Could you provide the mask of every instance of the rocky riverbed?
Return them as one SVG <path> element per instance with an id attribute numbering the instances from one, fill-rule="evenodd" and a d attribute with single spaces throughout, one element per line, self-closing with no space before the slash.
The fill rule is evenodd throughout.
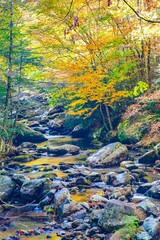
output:
<path id="1" fill-rule="evenodd" d="M 41 239 L 78 239 L 105 239 L 115 240 L 122 239 L 133 239 L 144 240 L 151 239 L 156 240 L 160 239 L 160 177 L 159 173 L 160 167 L 160 145 L 158 144 L 151 149 L 145 149 L 135 145 L 124 145 L 117 141 L 102 146 L 95 149 L 86 138 L 72 138 L 75 137 L 84 137 L 85 133 L 81 128 L 75 128 L 71 135 L 63 135 L 68 134 L 61 120 L 55 120 L 59 114 L 63 114 L 63 108 L 59 106 L 51 111 L 48 109 L 43 98 L 38 98 L 43 106 L 35 113 L 34 105 L 31 108 L 35 115 L 27 117 L 27 112 L 24 118 L 27 124 L 24 128 L 24 132 L 19 134 L 15 142 L 17 146 L 10 155 L 2 159 L 0 174 L 0 239 L 6 240 Z M 44 106 L 46 106 L 46 113 L 44 114 Z"/>

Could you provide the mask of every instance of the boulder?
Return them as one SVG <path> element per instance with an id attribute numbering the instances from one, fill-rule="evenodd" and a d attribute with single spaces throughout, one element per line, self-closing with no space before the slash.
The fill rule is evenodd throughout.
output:
<path id="1" fill-rule="evenodd" d="M 59 104 L 60 105 L 56 105 L 54 108 L 49 110 L 48 115 L 50 116 L 56 113 L 59 113 L 64 112 L 64 108 L 63 105 Z"/>
<path id="2" fill-rule="evenodd" d="M 12 177 L 13 182 L 14 182 L 20 186 L 22 186 L 24 182 L 31 180 L 30 179 L 22 174 L 14 174 Z"/>
<path id="3" fill-rule="evenodd" d="M 50 120 L 48 124 L 48 126 L 51 131 L 55 131 L 59 133 L 61 133 L 63 130 L 63 121 L 65 120 L 56 118 L 54 120 Z"/>
<path id="4" fill-rule="evenodd" d="M 156 181 L 153 185 L 145 194 L 145 195 L 153 198 L 160 199 L 160 180 Z"/>
<path id="5" fill-rule="evenodd" d="M 146 183 L 142 184 L 138 187 L 137 192 L 138 193 L 144 194 L 146 192 L 153 186 L 155 182 L 151 182 L 153 183 Z"/>
<path id="6" fill-rule="evenodd" d="M 56 156 L 62 156 L 68 153 L 68 151 L 65 147 L 61 146 L 56 146 L 58 147 L 47 147 L 47 152 L 48 154 L 52 154 Z"/>
<path id="7" fill-rule="evenodd" d="M 68 200 L 66 199 L 70 200 L 70 194 L 67 188 L 62 188 L 62 189 L 55 193 L 54 200 L 55 207 L 57 208 L 62 204 L 66 201 L 64 200 Z"/>
<path id="8" fill-rule="evenodd" d="M 100 174 L 96 172 L 93 172 L 87 176 L 86 179 L 87 179 L 93 183 L 94 182 L 101 182 L 102 181 L 101 174 Z"/>
<path id="9" fill-rule="evenodd" d="M 98 225 L 100 227 L 106 232 L 110 233 L 111 232 L 124 226 L 126 222 L 126 217 L 129 216 L 134 215 L 135 211 L 135 209 L 129 204 L 117 200 L 113 200 L 113 199 L 108 201 L 104 210 L 100 216 L 99 218 Z"/>
<path id="10" fill-rule="evenodd" d="M 140 230 L 136 235 L 136 240 L 152 240 L 152 237 L 150 236 L 149 235 L 145 230 Z"/>
<path id="11" fill-rule="evenodd" d="M 111 185 L 116 186 L 126 185 L 130 183 L 130 176 L 129 172 L 123 172 L 119 174 L 118 174 L 114 172 L 109 172 L 111 173 L 107 173 L 105 176 L 105 180 L 107 185 Z"/>
<path id="12" fill-rule="evenodd" d="M 85 208 L 80 204 L 82 203 L 77 203 L 74 201 L 70 201 L 72 202 L 63 205 L 62 214 L 63 217 L 69 216 L 75 213 L 76 212 L 80 211 L 81 210 Z"/>
<path id="13" fill-rule="evenodd" d="M 7 176 L 0 176 L 0 199 L 5 200 L 6 200 L 10 197 L 14 190 L 16 186 L 15 182 L 12 181 L 11 178 L 10 178 Z"/>
<path id="14" fill-rule="evenodd" d="M 122 161 L 127 160 L 129 154 L 126 146 L 118 142 L 114 142 L 116 143 L 112 143 L 100 149 L 100 150 L 89 157 L 88 156 L 87 163 L 93 167 L 107 167 L 119 165 Z"/>
<path id="15" fill-rule="evenodd" d="M 97 195 L 94 195 L 89 198 L 89 202 L 96 202 L 107 203 L 108 202 L 107 198 Z"/>
<path id="16" fill-rule="evenodd" d="M 150 239 L 159 240 L 160 238 L 160 222 L 158 218 L 153 218 L 152 216 L 147 218 L 146 218 L 143 224 L 143 226 L 145 230 L 149 235 L 149 236 L 153 237 Z"/>
<path id="17" fill-rule="evenodd" d="M 64 147 L 68 152 L 70 154 L 75 155 L 79 154 L 80 150 L 80 148 L 78 146 L 70 144 L 67 144 L 63 145 L 63 149 Z"/>
<path id="18" fill-rule="evenodd" d="M 149 151 L 143 155 L 138 159 L 139 163 L 144 164 L 154 164 L 156 160 L 157 159 L 155 150 L 151 150 Z"/>
<path id="19" fill-rule="evenodd" d="M 22 198 L 24 202 L 30 202 L 35 200 L 36 201 L 40 201 L 43 196 L 47 193 L 47 190 L 49 193 L 50 187 L 50 183 L 45 179 L 36 179 L 32 180 L 24 182 L 20 190 L 20 193 Z"/>
<path id="20" fill-rule="evenodd" d="M 43 142 L 47 140 L 43 134 L 39 132 L 35 131 L 28 127 L 24 125 L 22 125 L 21 128 L 21 132 L 18 132 L 17 136 L 16 134 L 15 143 L 17 144 L 21 144 L 23 142 L 27 142 L 38 143 Z"/>
<path id="21" fill-rule="evenodd" d="M 137 204 L 136 208 L 139 209 L 143 210 L 146 214 L 148 216 L 150 216 L 152 214 L 156 216 L 157 216 L 157 215 L 159 211 L 155 204 L 154 204 L 148 199 L 146 199 L 144 200 L 138 204 Z"/>
<path id="22" fill-rule="evenodd" d="M 77 138 L 81 138 L 82 136 L 82 138 L 87 136 L 88 134 L 88 129 L 84 128 L 80 123 L 79 125 L 75 126 L 71 133 L 72 137 Z"/>
<path id="23" fill-rule="evenodd" d="M 144 117 L 140 117 L 134 118 L 134 121 L 131 116 L 130 118 L 127 119 L 119 124 L 118 129 L 118 138 L 122 143 L 131 144 L 136 143 L 140 141 L 144 135 L 145 134 L 150 131 L 150 122 L 145 120 L 147 119 Z"/>

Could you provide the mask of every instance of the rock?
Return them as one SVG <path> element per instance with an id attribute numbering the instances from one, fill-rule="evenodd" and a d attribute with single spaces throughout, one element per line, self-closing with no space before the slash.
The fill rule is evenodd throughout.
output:
<path id="1" fill-rule="evenodd" d="M 131 116 L 130 118 L 127 119 L 119 124 L 118 129 L 118 138 L 122 143 L 131 144 L 136 143 L 140 141 L 144 135 L 145 134 L 150 131 L 150 122 L 145 120 L 147 119 L 146 118 L 140 117 L 134 118 L 134 122 Z"/>
<path id="2" fill-rule="evenodd" d="M 0 199 L 4 200 L 3 201 L 8 199 L 10 197 L 14 190 L 16 186 L 16 184 L 11 180 L 12 179 L 6 176 L 0 176 Z"/>
<path id="3" fill-rule="evenodd" d="M 19 144 L 23 142 L 27 142 L 38 143 L 43 142 L 47 140 L 43 134 L 39 132 L 35 131 L 28 127 L 23 124 L 24 125 L 20 125 L 21 129 L 21 132 L 18 132 L 18 133 L 14 141 L 15 141 L 16 144 Z"/>
<path id="4" fill-rule="evenodd" d="M 139 240 L 150 240 L 153 238 L 150 236 L 149 235 L 145 230 L 142 230 L 140 231 L 136 234 L 136 239 Z"/>
<path id="5" fill-rule="evenodd" d="M 55 118 L 54 120 L 50 120 L 48 124 L 49 129 L 53 131 L 55 131 L 59 133 L 61 133 L 63 130 L 63 119 L 61 119 Z"/>
<path id="6" fill-rule="evenodd" d="M 154 182 L 150 183 L 145 183 L 139 186 L 137 190 L 137 193 L 142 193 L 143 194 L 149 190 L 154 184 Z"/>
<path id="7" fill-rule="evenodd" d="M 30 202 L 36 200 L 36 201 L 40 201 L 42 196 L 48 191 L 49 193 L 50 187 L 50 186 L 48 182 L 44 179 L 35 179 L 33 180 L 32 180 L 24 182 L 20 190 L 20 192 L 21 196 L 25 203 L 26 202 Z"/>
<path id="8" fill-rule="evenodd" d="M 30 128 L 35 127 L 39 127 L 39 122 L 37 121 L 38 122 L 33 122 L 29 124 L 29 126 Z"/>
<path id="9" fill-rule="evenodd" d="M 38 147 L 34 144 L 30 142 L 24 142 L 18 147 L 23 150 L 25 148 L 29 149 L 30 150 L 36 150 L 37 148 Z"/>
<path id="10" fill-rule="evenodd" d="M 48 115 L 50 116 L 56 113 L 59 113 L 64 112 L 64 108 L 63 105 L 59 104 L 60 105 L 56 105 L 54 108 L 49 110 Z"/>
<path id="11" fill-rule="evenodd" d="M 50 154 L 54 154 L 56 156 L 62 156 L 68 153 L 68 150 L 62 146 L 59 146 L 55 147 L 47 147 L 47 153 Z"/>
<path id="12" fill-rule="evenodd" d="M 80 150 L 80 148 L 78 146 L 69 144 L 65 144 L 64 146 L 63 144 L 63 148 L 65 148 L 68 152 L 69 153 L 73 155 L 75 155 L 79 154 Z"/>
<path id="13" fill-rule="evenodd" d="M 77 227 L 76 230 L 77 231 L 82 231 L 86 230 L 90 228 L 90 224 L 86 223 L 83 223 Z"/>
<path id="14" fill-rule="evenodd" d="M 80 211 L 81 209 L 85 209 L 84 208 L 81 203 L 77 203 L 74 201 L 69 202 L 71 203 L 65 204 L 64 204 L 62 212 L 62 216 L 64 217 L 69 216 L 76 212 Z"/>
<path id="15" fill-rule="evenodd" d="M 89 198 L 89 202 L 96 202 L 107 203 L 108 201 L 108 199 L 104 197 L 98 195 L 94 195 Z"/>
<path id="16" fill-rule="evenodd" d="M 150 189 L 146 192 L 145 191 L 145 195 L 153 198 L 160 199 L 160 180 L 159 180 L 157 181 L 156 181 Z"/>
<path id="17" fill-rule="evenodd" d="M 90 237 L 96 234 L 96 233 L 100 233 L 101 232 L 100 228 L 96 227 L 92 227 L 91 229 L 87 229 L 86 234 L 86 235 Z M 96 237 L 96 239 L 97 239 L 97 238 Z"/>
<path id="18" fill-rule="evenodd" d="M 86 186 L 84 185 L 89 186 L 91 185 L 91 182 L 85 178 L 84 177 L 80 177 L 76 179 L 76 186 Z"/>
<path id="19" fill-rule="evenodd" d="M 160 238 L 160 222 L 158 218 L 149 217 L 147 218 L 146 218 L 143 224 L 143 226 L 147 233 L 153 238 L 150 239 L 159 240 Z"/>
<path id="20" fill-rule="evenodd" d="M 118 174 L 114 172 L 111 172 L 107 174 L 106 173 L 105 178 L 106 184 L 116 186 L 126 185 L 130 183 L 130 176 L 129 172 L 125 172 Z"/>
<path id="21" fill-rule="evenodd" d="M 17 184 L 20 186 L 22 186 L 25 181 L 29 181 L 30 179 L 22 174 L 15 174 L 12 176 L 12 180 Z"/>
<path id="22" fill-rule="evenodd" d="M 54 200 L 55 207 L 57 208 L 62 204 L 64 203 L 66 199 L 70 200 L 70 194 L 67 188 L 62 188 L 62 189 L 55 193 Z"/>
<path id="23" fill-rule="evenodd" d="M 88 157 L 87 162 L 87 163 L 93 167 L 107 167 L 119 165 L 121 161 L 127 160 L 128 156 L 128 151 L 126 146 L 121 144 L 122 143 L 117 142 L 116 143 L 112 143 L 102 148 L 97 152 L 92 155 L 93 156 Z"/>
<path id="24" fill-rule="evenodd" d="M 143 155 L 138 159 L 139 163 L 144 164 L 154 164 L 157 158 L 156 159 L 156 154 L 155 150 L 151 150 L 149 151 Z"/>
<path id="25" fill-rule="evenodd" d="M 105 231 L 110 233 L 111 232 L 124 226 L 125 224 L 126 217 L 129 216 L 134 215 L 135 211 L 133 207 L 129 204 L 116 200 L 109 200 L 107 203 L 105 208 L 99 218 L 98 225 L 100 227 Z"/>
<path id="26" fill-rule="evenodd" d="M 149 199 L 145 199 L 145 200 L 139 203 L 136 207 L 138 209 L 144 210 L 143 211 L 147 214 L 145 215 L 150 216 L 152 214 L 156 216 L 157 216 L 159 211 L 155 204 L 152 203 Z"/>
<path id="27" fill-rule="evenodd" d="M 160 157 L 160 143 L 156 145 L 156 147 L 155 145 L 153 149 L 155 150 L 157 158 L 158 157 Z"/>
<path id="28" fill-rule="evenodd" d="M 96 222 L 98 222 L 98 220 L 100 216 L 104 210 L 102 209 L 93 209 L 90 215 L 90 217 L 91 221 Z"/>
<path id="29" fill-rule="evenodd" d="M 71 134 L 73 138 L 77 138 L 86 137 L 88 134 L 88 129 L 85 129 L 80 123 L 79 125 L 75 126 L 71 133 Z"/>
<path id="30" fill-rule="evenodd" d="M 101 174 L 100 174 L 96 172 L 93 172 L 87 176 L 86 179 L 93 183 L 94 182 L 101 182 L 102 181 Z"/>
<path id="31" fill-rule="evenodd" d="M 46 132 L 47 129 L 48 131 L 48 128 L 38 127 L 34 127 L 34 131 L 41 132 L 43 134 L 47 133 Z"/>

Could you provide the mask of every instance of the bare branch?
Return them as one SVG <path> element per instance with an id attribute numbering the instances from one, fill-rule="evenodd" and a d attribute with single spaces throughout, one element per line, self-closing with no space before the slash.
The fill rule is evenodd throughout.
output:
<path id="1" fill-rule="evenodd" d="M 147 22 L 152 23 L 160 23 L 160 21 L 156 20 L 153 20 L 147 19 L 139 14 L 126 0 L 123 0 L 123 1 L 135 14 L 141 19 Z"/>

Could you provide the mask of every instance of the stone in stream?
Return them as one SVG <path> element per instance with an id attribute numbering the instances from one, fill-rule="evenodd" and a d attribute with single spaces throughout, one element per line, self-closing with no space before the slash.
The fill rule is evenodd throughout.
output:
<path id="1" fill-rule="evenodd" d="M 123 172 L 119 174 L 118 174 L 114 172 L 107 173 L 105 176 L 105 181 L 107 185 L 111 185 L 116 186 L 126 185 L 130 183 L 130 176 L 129 172 L 125 171 L 127 172 Z"/>
<path id="2" fill-rule="evenodd" d="M 55 131 L 59 133 L 63 132 L 64 129 L 63 124 L 64 120 L 62 119 L 55 118 L 54 120 L 50 120 L 48 124 L 49 131 L 50 130 Z"/>
<path id="3" fill-rule="evenodd" d="M 57 208 L 62 204 L 66 201 L 64 200 L 68 200 L 66 199 L 70 200 L 71 198 L 69 191 L 67 188 L 62 188 L 62 189 L 55 193 L 54 198 L 55 209 L 56 208 Z"/>
<path id="4" fill-rule="evenodd" d="M 155 204 L 154 204 L 148 199 L 146 199 L 144 200 L 138 204 L 137 204 L 136 208 L 139 209 L 140 209 L 145 212 L 147 216 L 149 216 L 153 214 L 153 215 L 157 216 L 159 211 Z"/>
<path id="5" fill-rule="evenodd" d="M 158 218 L 154 218 L 151 216 L 147 218 L 146 218 L 143 224 L 143 226 L 145 230 L 149 235 L 149 236 L 153 237 L 151 239 L 155 240 L 159 240 L 160 238 L 160 219 Z"/>
<path id="6" fill-rule="evenodd" d="M 20 190 L 21 198 L 22 198 L 24 202 L 30 202 L 35 200 L 36 201 L 40 201 L 43 196 L 48 192 L 49 192 L 50 188 L 51 182 L 46 179 L 35 179 L 33 180 L 32 180 L 24 182 Z"/>
<path id="7" fill-rule="evenodd" d="M 151 182 L 153 183 L 146 183 L 142 184 L 138 187 L 137 192 L 138 193 L 144 194 L 146 192 L 153 186 L 155 182 Z"/>
<path id="8" fill-rule="evenodd" d="M 136 235 L 136 239 L 139 240 L 152 240 L 152 237 L 150 236 L 149 235 L 144 229 L 142 230 L 140 230 Z"/>
<path id="9" fill-rule="evenodd" d="M 109 233 L 124 226 L 125 225 L 127 216 L 130 216 L 135 215 L 135 210 L 132 205 L 116 200 L 109 200 L 107 203 L 105 208 L 99 218 L 98 225 L 103 230 Z"/>
<path id="10" fill-rule="evenodd" d="M 146 192 L 145 193 L 146 196 L 158 199 L 160 199 L 160 180 L 156 181 L 155 181 L 152 187 Z"/>
<path id="11" fill-rule="evenodd" d="M 108 167 L 113 166 L 120 165 L 121 162 L 128 159 L 129 153 L 126 146 L 118 142 L 114 142 L 116 143 L 112 143 L 100 149 L 100 150 L 89 157 L 88 156 L 87 163 L 93 167 Z"/>
<path id="12" fill-rule="evenodd" d="M 85 127 L 80 124 L 76 126 L 75 126 L 71 133 L 71 135 L 74 139 L 75 138 L 87 137 L 88 133 L 89 133 L 87 128 L 83 128 Z"/>
<path id="13" fill-rule="evenodd" d="M 30 179 L 22 174 L 14 174 L 12 177 L 12 179 L 14 182 L 20 186 L 22 186 L 24 182 L 31 180 Z"/>
<path id="14" fill-rule="evenodd" d="M 39 132 L 35 131 L 23 124 L 23 125 L 21 124 L 20 126 L 22 130 L 20 131 L 22 132 L 19 132 L 15 139 L 15 143 L 17 144 L 21 144 L 23 142 L 27 142 L 38 143 L 43 142 L 47 140 L 43 134 Z"/>
<path id="15" fill-rule="evenodd" d="M 157 159 L 155 150 L 151 150 L 149 151 L 143 155 L 138 159 L 139 163 L 144 164 L 154 164 Z"/>
<path id="16" fill-rule="evenodd" d="M 0 176 L 0 199 L 4 200 L 2 201 L 6 200 L 10 197 L 14 190 L 16 186 L 15 182 L 12 181 L 11 178 L 10 178 L 7 176 Z"/>
<path id="17" fill-rule="evenodd" d="M 47 147 L 47 153 L 49 154 L 53 154 L 57 156 L 61 156 L 66 154 L 68 153 L 74 155 L 75 155 L 79 154 L 80 150 L 80 148 L 78 146 L 70 144 L 65 144 L 61 146 L 52 147 L 52 146 Z"/>

